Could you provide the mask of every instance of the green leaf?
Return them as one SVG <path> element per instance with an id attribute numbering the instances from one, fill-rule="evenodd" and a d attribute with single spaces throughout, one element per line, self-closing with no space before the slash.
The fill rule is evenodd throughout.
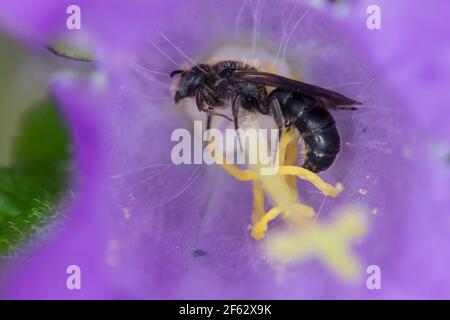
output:
<path id="1" fill-rule="evenodd" d="M 65 164 L 70 159 L 69 150 L 69 143 L 70 139 L 55 105 L 49 100 L 44 100 L 37 105 L 29 114 L 26 114 L 22 120 L 21 128 L 15 142 L 12 158 L 13 164 L 16 167 L 25 168 L 29 170 L 38 170 L 43 169 L 51 171 L 62 169 L 58 167 Z"/>
<path id="2" fill-rule="evenodd" d="M 36 235 L 54 218 L 57 204 L 66 185 L 70 156 L 69 147 L 71 141 L 53 102 L 49 100 L 44 100 L 24 116 L 13 150 L 12 163 L 9 168 L 0 168 L 0 254 L 13 252 L 18 246 Z"/>

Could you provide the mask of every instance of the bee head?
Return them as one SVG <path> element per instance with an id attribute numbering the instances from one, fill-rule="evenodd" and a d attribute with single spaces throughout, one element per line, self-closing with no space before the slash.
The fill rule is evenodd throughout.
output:
<path id="1" fill-rule="evenodd" d="M 180 73 L 180 79 L 177 86 L 177 90 L 175 93 L 175 102 L 178 103 L 182 99 L 188 97 L 193 97 L 198 89 L 205 81 L 206 75 L 208 68 L 206 65 L 197 65 L 189 70 L 175 70 L 170 73 L 171 78 L 172 77 Z"/>

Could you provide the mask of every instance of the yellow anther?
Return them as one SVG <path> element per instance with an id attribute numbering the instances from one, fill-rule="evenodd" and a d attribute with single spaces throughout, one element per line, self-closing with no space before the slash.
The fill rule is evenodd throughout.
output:
<path id="1" fill-rule="evenodd" d="M 233 165 L 225 163 L 223 163 L 219 165 L 228 173 L 236 179 L 240 181 L 248 181 L 257 180 L 257 175 L 252 172 L 253 171 L 245 170 L 241 169 Z"/>
<path id="2" fill-rule="evenodd" d="M 251 235 L 255 240 L 259 240 L 263 239 L 268 228 L 268 223 L 278 217 L 284 210 L 280 207 L 274 207 L 265 214 L 255 223 L 254 222 L 251 231 Z M 310 207 L 299 203 L 292 203 L 293 208 L 292 211 L 296 214 L 289 217 L 290 221 L 297 221 L 298 224 L 301 224 L 305 218 L 310 218 L 315 214 L 314 209 Z"/>
<path id="3" fill-rule="evenodd" d="M 280 165 L 277 174 L 273 175 L 261 175 L 260 170 L 261 166 L 257 165 L 251 166 L 251 170 L 244 170 L 230 164 L 226 163 L 218 155 L 214 155 L 224 170 L 236 179 L 242 181 L 253 181 L 253 195 L 254 199 L 252 215 L 252 224 L 255 226 L 260 223 L 252 234 L 255 239 L 262 239 L 267 228 L 267 224 L 282 212 L 288 216 L 305 218 L 314 214 L 313 209 L 305 205 L 298 203 L 298 199 L 295 176 L 310 182 L 326 195 L 334 197 L 343 190 L 342 184 L 338 184 L 334 187 L 324 182 L 320 177 L 306 169 L 293 165 L 283 165 L 284 163 L 291 164 L 295 164 L 297 157 L 297 144 L 294 130 L 284 130 L 279 145 L 277 157 Z M 264 208 L 264 190 L 278 206 L 271 210 L 266 215 Z M 280 211 L 275 215 L 273 213 Z"/>
<path id="4" fill-rule="evenodd" d="M 305 205 L 301 203 L 294 203 L 293 206 L 295 215 L 290 216 L 286 215 L 286 218 L 292 220 L 292 221 L 298 218 L 302 218 L 301 219 L 297 221 L 305 222 L 303 218 L 310 218 L 315 215 L 315 212 L 313 208 L 309 206 Z"/>
<path id="5" fill-rule="evenodd" d="M 343 190 L 343 186 L 339 183 L 333 186 L 325 182 L 316 174 L 304 168 L 296 166 L 298 154 L 298 144 L 294 130 L 284 130 L 278 148 L 277 161 L 278 168 L 272 175 L 263 175 L 260 169 L 265 167 L 260 163 L 249 166 L 249 170 L 244 170 L 223 161 L 217 161 L 225 171 L 238 180 L 243 181 L 252 181 L 253 202 L 251 236 L 256 240 L 265 239 L 269 223 L 280 216 L 289 227 L 287 231 L 271 234 L 266 244 L 267 256 L 274 261 L 284 263 L 300 262 L 312 257 L 320 259 L 324 264 L 328 266 L 343 279 L 353 279 L 359 274 L 360 264 L 350 250 L 350 246 L 356 237 L 362 235 L 365 229 L 360 215 L 354 213 L 341 215 L 334 223 L 330 224 L 315 223 L 311 218 L 315 213 L 313 208 L 299 202 L 297 190 L 296 177 L 311 183 L 326 196 L 335 197 Z M 265 208 L 265 194 L 276 205 L 266 213 Z M 219 156 L 213 155 L 219 160 Z"/>
<path id="6" fill-rule="evenodd" d="M 294 130 L 290 130 L 286 131 L 284 128 L 282 135 L 278 148 L 278 153 L 277 158 L 278 156 L 279 164 L 280 166 L 284 165 L 288 146 L 291 142 L 293 142 L 295 137 L 295 133 Z"/>
<path id="7" fill-rule="evenodd" d="M 263 239 L 268 227 L 268 223 L 273 220 L 280 215 L 283 211 L 281 207 L 275 207 L 270 210 L 255 224 L 253 226 L 251 230 L 251 235 L 255 240 L 259 240 Z"/>
<path id="8" fill-rule="evenodd" d="M 298 152 L 298 144 L 296 140 L 292 139 L 286 148 L 285 158 L 283 164 L 281 165 L 296 165 Z M 294 176 L 285 176 L 286 181 L 291 191 L 292 201 L 294 202 L 298 202 L 298 195 L 296 177 Z"/>
<path id="9" fill-rule="evenodd" d="M 264 198 L 264 192 L 260 181 L 256 179 L 253 183 L 253 203 L 252 220 L 252 224 L 256 223 L 264 216 L 265 212 L 264 207 L 265 203 Z"/>
<path id="10" fill-rule="evenodd" d="M 335 197 L 344 190 L 342 183 L 337 183 L 335 187 L 334 187 L 327 183 L 322 180 L 319 176 L 308 170 L 304 168 L 295 166 L 280 166 L 278 173 L 281 175 L 291 175 L 296 176 L 299 178 L 310 182 L 318 189 L 324 194 L 331 197 Z"/>

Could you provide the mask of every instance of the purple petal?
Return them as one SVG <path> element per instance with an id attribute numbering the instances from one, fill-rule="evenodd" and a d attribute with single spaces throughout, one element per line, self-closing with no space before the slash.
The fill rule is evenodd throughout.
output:
<path id="1" fill-rule="evenodd" d="M 101 129 L 102 125 L 93 121 L 92 113 L 96 112 L 88 102 L 93 100 L 91 88 L 73 81 L 60 81 L 53 84 L 52 88 L 69 124 L 75 149 L 75 158 L 78 174 L 73 184 L 75 197 L 67 216 L 67 221 L 62 230 L 58 230 L 56 240 L 48 242 L 45 246 L 36 248 L 36 254 L 29 258 L 26 263 L 16 264 L 8 270 L 12 277 L 20 277 L 21 282 L 8 286 L 8 295 L 13 298 L 40 298 L 44 299 L 65 298 L 95 298 L 110 297 L 109 281 L 103 269 L 102 257 L 105 251 L 107 242 L 107 229 L 102 216 L 110 206 L 108 196 L 104 191 L 105 179 L 105 151 L 105 145 Z M 66 286 L 66 271 L 67 267 L 74 264 L 80 265 L 81 270 L 90 270 L 82 275 L 86 280 L 83 284 L 82 291 L 69 291 Z"/>

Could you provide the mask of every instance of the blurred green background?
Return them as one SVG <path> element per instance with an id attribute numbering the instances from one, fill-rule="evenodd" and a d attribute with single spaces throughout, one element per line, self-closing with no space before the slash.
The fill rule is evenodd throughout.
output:
<path id="1" fill-rule="evenodd" d="M 49 76 L 55 72 L 72 69 L 73 63 L 55 56 L 45 51 L 35 52 L 0 34 L 0 56 L 1 66 L 0 73 L 0 256 L 8 256 L 18 254 L 30 240 L 42 236 L 62 210 L 61 205 L 65 196 L 67 183 L 71 169 L 70 138 L 55 103 L 48 94 L 47 87 Z"/>
<path id="2" fill-rule="evenodd" d="M 18 123 L 21 116 L 25 111 L 30 109 L 36 101 L 46 96 L 46 81 L 43 81 L 51 68 L 50 64 L 46 63 L 43 59 L 27 52 L 24 48 L 12 40 L 0 33 L 0 59 L 2 67 L 0 73 L 0 166 L 9 165 L 10 161 L 11 147 L 14 137 L 17 133 Z"/>

